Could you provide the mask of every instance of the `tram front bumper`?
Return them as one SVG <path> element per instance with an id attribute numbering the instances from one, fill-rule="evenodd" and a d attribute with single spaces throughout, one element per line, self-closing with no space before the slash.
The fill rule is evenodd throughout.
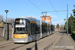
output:
<path id="1" fill-rule="evenodd" d="M 28 38 L 19 39 L 13 38 L 14 43 L 27 43 L 28 42 Z"/>

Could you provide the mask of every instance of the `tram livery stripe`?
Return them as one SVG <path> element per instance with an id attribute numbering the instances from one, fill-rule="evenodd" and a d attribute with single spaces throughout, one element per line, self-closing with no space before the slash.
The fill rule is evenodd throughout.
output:
<path id="1" fill-rule="evenodd" d="M 13 37 L 18 39 L 27 38 L 28 36 L 28 34 L 13 34 Z"/>

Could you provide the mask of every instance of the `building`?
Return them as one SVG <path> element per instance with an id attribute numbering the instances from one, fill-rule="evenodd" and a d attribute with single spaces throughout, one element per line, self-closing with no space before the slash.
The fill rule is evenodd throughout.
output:
<path id="1" fill-rule="evenodd" d="M 52 24 L 51 20 L 51 16 L 43 15 L 45 16 L 41 16 L 41 20 L 47 22 L 47 23 L 51 23 Z"/>
<path id="2" fill-rule="evenodd" d="M 6 35 L 6 23 L 2 20 L 0 23 L 0 40 L 4 40 Z M 12 37 L 12 24 L 11 23 L 7 23 L 7 34 L 9 39 L 13 38 Z"/>

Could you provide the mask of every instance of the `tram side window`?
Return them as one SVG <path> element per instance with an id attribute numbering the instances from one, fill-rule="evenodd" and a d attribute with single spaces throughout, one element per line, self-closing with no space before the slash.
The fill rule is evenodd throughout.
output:
<path id="1" fill-rule="evenodd" d="M 38 33 L 40 33 L 40 27 L 38 27 Z"/>
<path id="2" fill-rule="evenodd" d="M 49 33 L 49 26 L 47 26 L 47 29 Z"/>
<path id="3" fill-rule="evenodd" d="M 26 30 L 28 33 L 29 23 L 30 23 L 26 18 Z"/>
<path id="4" fill-rule="evenodd" d="M 36 25 L 36 27 L 35 32 L 36 30 L 35 34 L 38 34 L 38 25 Z"/>
<path id="5" fill-rule="evenodd" d="M 35 33 L 35 24 L 31 24 L 31 34 L 34 35 Z"/>
<path id="6" fill-rule="evenodd" d="M 47 33 L 47 25 L 45 25 L 45 33 Z"/>
<path id="7" fill-rule="evenodd" d="M 44 25 L 42 25 L 42 33 L 44 33 L 45 29 Z"/>
<path id="8" fill-rule="evenodd" d="M 53 32 L 54 30 L 54 25 L 53 27 Z"/>
<path id="9" fill-rule="evenodd" d="M 47 25 L 42 25 L 42 33 L 46 33 L 47 31 Z"/>
<path id="10" fill-rule="evenodd" d="M 48 29 L 50 33 L 50 25 L 48 28 Z"/>
<path id="11" fill-rule="evenodd" d="M 29 23 L 26 23 L 26 31 L 28 32 Z"/>
<path id="12" fill-rule="evenodd" d="M 52 30 L 52 24 L 51 26 L 51 32 Z"/>
<path id="13" fill-rule="evenodd" d="M 42 34 L 43 32 L 43 24 L 42 26 Z"/>
<path id="14" fill-rule="evenodd" d="M 51 30 L 50 25 L 49 27 L 49 33 Z"/>
<path id="15" fill-rule="evenodd" d="M 51 25 L 51 31 L 53 31 L 53 25 Z"/>
<path id="16" fill-rule="evenodd" d="M 54 27 L 51 28 L 54 30 Z"/>

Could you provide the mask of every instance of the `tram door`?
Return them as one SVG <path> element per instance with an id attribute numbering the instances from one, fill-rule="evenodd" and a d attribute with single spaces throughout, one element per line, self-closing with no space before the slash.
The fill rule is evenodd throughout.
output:
<path id="1" fill-rule="evenodd" d="M 31 34 L 32 40 L 35 40 L 35 32 L 36 24 L 35 23 L 31 23 Z"/>

